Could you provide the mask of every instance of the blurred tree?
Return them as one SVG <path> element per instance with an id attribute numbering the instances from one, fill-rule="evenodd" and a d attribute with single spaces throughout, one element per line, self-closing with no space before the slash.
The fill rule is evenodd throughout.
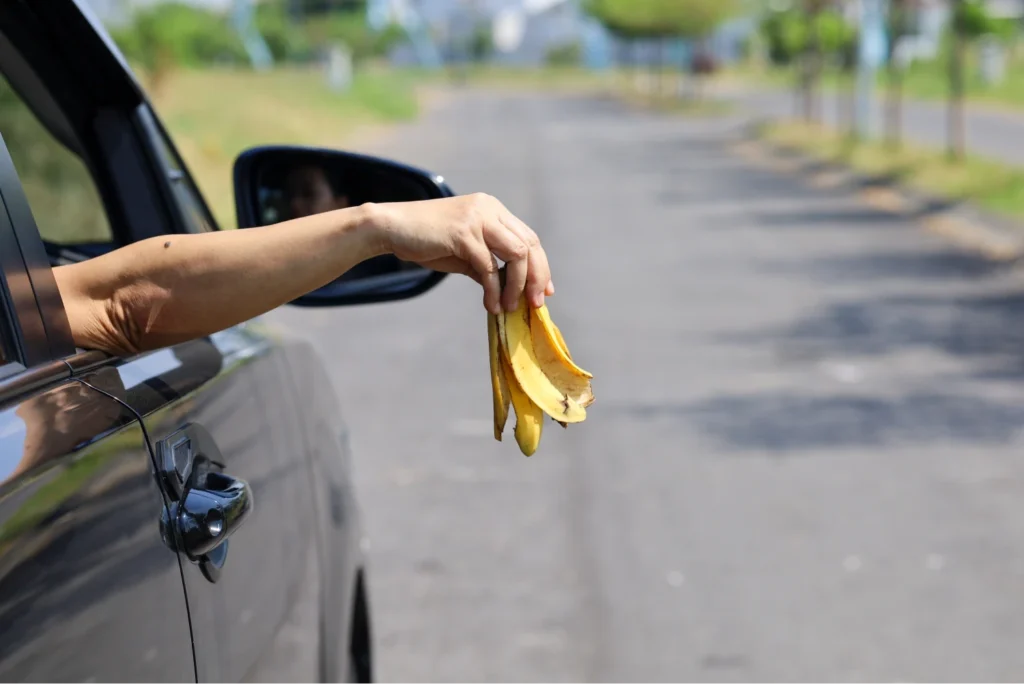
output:
<path id="1" fill-rule="evenodd" d="M 803 11 L 806 24 L 805 41 L 800 62 L 800 88 L 804 120 L 811 122 L 817 122 L 820 117 L 818 92 L 823 68 L 821 34 L 821 23 L 820 19 L 826 0 L 803 0 Z"/>
<path id="2" fill-rule="evenodd" d="M 888 23 L 888 29 L 890 38 L 887 68 L 888 78 L 887 77 L 886 128 L 885 137 L 887 144 L 895 148 L 902 147 L 902 111 L 903 79 L 904 69 L 907 65 L 902 63 L 898 52 L 905 37 L 911 33 L 912 27 L 911 23 L 912 13 L 918 4 L 918 0 L 890 0 Z"/>
<path id="3" fill-rule="evenodd" d="M 493 55 L 494 51 L 493 31 L 489 22 L 483 21 L 479 21 L 474 28 L 469 40 L 469 54 L 472 61 L 478 64 L 485 62 Z"/>
<path id="4" fill-rule="evenodd" d="M 583 51 L 581 44 L 575 41 L 555 45 L 547 50 L 545 56 L 545 64 L 549 66 L 561 67 L 578 66 L 582 63 Z"/>
<path id="5" fill-rule="evenodd" d="M 165 2 L 147 6 L 136 11 L 129 23 L 111 32 L 113 38 L 126 57 L 144 70 L 150 82 L 150 88 L 158 89 L 168 73 L 176 66 L 193 67 L 219 63 L 248 64 L 248 58 L 241 40 L 224 15 L 181 2 Z"/>
<path id="6" fill-rule="evenodd" d="M 839 9 L 841 5 L 836 1 L 836 6 L 824 10 L 818 15 L 819 32 L 822 50 L 839 76 L 839 82 L 836 87 L 838 123 L 839 130 L 852 130 L 854 121 L 855 97 L 854 78 L 856 63 L 857 29 L 849 23 Z"/>
<path id="7" fill-rule="evenodd" d="M 966 138 L 964 92 L 965 55 L 968 41 L 990 32 L 991 22 L 984 6 L 980 0 L 953 0 L 950 28 L 949 73 L 949 96 L 947 122 L 947 152 L 952 159 L 962 160 L 966 152 Z"/>
<path id="8" fill-rule="evenodd" d="M 613 35 L 652 39 L 660 43 L 656 65 L 660 73 L 663 66 L 664 47 L 669 39 L 684 39 L 697 46 L 698 50 L 691 50 L 683 69 L 693 72 L 693 55 L 704 49 L 704 42 L 722 22 L 737 11 L 739 0 L 588 0 L 585 5 L 587 10 L 611 31 Z"/>

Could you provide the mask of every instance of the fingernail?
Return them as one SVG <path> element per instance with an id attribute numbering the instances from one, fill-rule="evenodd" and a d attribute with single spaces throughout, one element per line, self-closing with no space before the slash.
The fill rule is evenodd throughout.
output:
<path id="1" fill-rule="evenodd" d="M 506 307 L 507 312 L 513 312 L 517 310 L 518 306 L 518 300 L 513 300 L 511 304 Z"/>
<path id="2" fill-rule="evenodd" d="M 533 304 L 534 308 L 539 308 L 543 306 L 545 302 L 544 293 L 537 294 L 533 298 Z"/>
<path id="3" fill-rule="evenodd" d="M 545 291 L 548 296 L 552 296 L 555 292 L 555 287 L 552 281 L 549 281 L 545 289 Z"/>

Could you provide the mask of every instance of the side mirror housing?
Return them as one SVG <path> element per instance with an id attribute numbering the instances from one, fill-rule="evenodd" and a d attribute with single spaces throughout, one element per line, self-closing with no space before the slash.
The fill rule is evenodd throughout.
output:
<path id="1" fill-rule="evenodd" d="M 295 218 L 370 202 L 377 203 L 427 200 L 454 196 L 441 176 L 395 162 L 370 156 L 327 149 L 293 146 L 265 146 L 248 149 L 237 158 L 234 165 L 234 187 L 239 229 L 268 225 Z M 436 286 L 447 275 L 386 255 L 364 261 L 331 283 L 292 302 L 299 306 L 339 306 L 374 303 L 412 298 Z"/>

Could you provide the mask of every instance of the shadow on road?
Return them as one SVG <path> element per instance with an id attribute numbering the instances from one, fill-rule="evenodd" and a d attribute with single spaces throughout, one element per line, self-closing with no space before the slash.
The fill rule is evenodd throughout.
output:
<path id="1" fill-rule="evenodd" d="M 830 359 L 879 357 L 914 350 L 931 350 L 965 361 L 966 373 L 944 376 L 936 389 L 893 395 L 851 386 L 822 394 L 819 383 L 807 389 L 724 395 L 686 404 L 622 406 L 619 411 L 638 420 L 682 420 L 723 445 L 740 450 L 791 452 L 828 447 L 867 447 L 894 444 L 1002 444 L 1016 440 L 1024 427 L 1024 403 L 979 395 L 969 387 L 969 381 L 987 379 L 1024 380 L 1024 293 L 1008 292 L 970 296 L 904 295 L 839 302 L 827 305 L 785 327 L 757 329 L 716 337 L 718 343 L 771 346 L 780 359 L 804 363 Z M 917 267 L 921 275 L 937 277 L 955 267 L 981 269 L 971 258 L 942 253 L 929 256 L 882 259 L 872 256 L 849 260 L 847 277 L 862 269 L 860 277 L 871 277 L 881 271 L 894 275 Z M 820 264 L 823 278 L 830 265 Z"/>
<path id="2" fill-rule="evenodd" d="M 855 255 L 822 257 L 809 262 L 805 261 L 797 262 L 786 260 L 763 263 L 759 268 L 762 272 L 773 275 L 786 275 L 805 276 L 811 281 L 824 283 L 877 281 L 881 279 L 905 279 L 946 280 L 962 278 L 982 278 L 1006 271 L 1010 265 L 975 254 L 953 249 L 944 249 L 932 252 L 898 253 L 881 251 Z"/>
<path id="3" fill-rule="evenodd" d="M 890 398 L 871 396 L 814 396 L 788 392 L 771 392 L 748 395 L 723 396 L 690 404 L 634 404 L 618 407 L 618 413 L 641 422 L 665 419 L 697 426 L 704 435 L 733 451 L 795 453 L 812 449 L 879 446 L 897 444 L 957 444 L 1005 443 L 1015 439 L 1024 424 L 1024 405 L 981 400 L 976 397 L 945 394 L 916 393 Z"/>

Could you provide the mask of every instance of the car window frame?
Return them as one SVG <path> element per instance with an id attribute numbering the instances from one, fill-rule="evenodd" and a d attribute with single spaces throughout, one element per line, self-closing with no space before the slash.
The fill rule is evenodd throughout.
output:
<path id="1" fill-rule="evenodd" d="M 96 163 L 94 135 L 83 135 L 82 112 L 78 106 L 84 99 L 82 90 L 71 87 L 67 72 L 60 55 L 46 49 L 48 37 L 37 30 L 26 30 L 24 34 L 8 35 L 5 26 L 0 26 L 0 57 L 4 62 L 2 71 L 11 88 L 36 120 L 53 138 L 55 144 L 61 145 L 84 165 L 94 186 L 111 231 L 111 240 L 94 244 L 109 245 L 113 248 L 126 243 L 125 217 L 103 170 Z M 66 246 L 58 243 L 49 243 L 41 237 L 44 243 L 60 249 Z M 70 250 L 75 245 L 67 245 Z"/>
<path id="2" fill-rule="evenodd" d="M 134 118 L 145 141 L 150 160 L 160 181 L 161 188 L 171 208 L 179 233 L 215 232 L 221 229 L 174 143 L 172 136 L 168 133 L 155 110 L 149 102 L 145 101 L 135 111 Z M 198 225 L 188 214 L 186 204 L 192 204 L 209 228 Z"/>
<path id="3" fill-rule="evenodd" d="M 18 70 L 17 79 L 8 78 L 24 103 L 56 140 L 84 163 L 98 192 L 114 237 L 111 249 L 149 237 L 177 232 L 172 207 L 159 190 L 160 169 L 154 162 L 148 139 L 134 116 L 147 103 L 143 92 L 134 88 L 131 72 L 107 67 L 102 80 L 105 91 L 66 87 L 76 75 L 68 44 L 61 44 L 49 20 L 65 19 L 56 25 L 66 30 L 77 16 L 40 18 L 32 7 L 16 3 L 0 8 L 0 38 L 5 71 Z M 69 369 L 65 362 L 84 352 L 75 347 L 48 253 L 5 143 L 0 154 L 0 188 L 11 191 L 16 212 L 0 198 L 0 260 L 3 265 L 0 302 L 8 331 L 4 349 L 7 362 L 0 364 L 2 381 L 51 361 Z M 56 259 L 59 264 L 82 260 L 88 256 L 69 254 Z M 78 48 L 92 49 L 92 35 L 76 44 Z M 56 120 L 60 132 L 53 129 Z"/>
<path id="4" fill-rule="evenodd" d="M 0 364 L 0 382 L 53 359 L 48 331 L 43 322 L 43 312 L 33 287 L 29 262 L 23 247 L 24 235 L 19 239 L 15 223 L 18 217 L 8 206 L 9 198 L 20 190 L 20 181 L 12 177 L 6 166 L 13 170 L 5 144 L 0 137 L 0 314 L 3 318 L 3 327 L 0 333 L 3 337 L 5 358 Z M 16 188 L 11 186 L 12 181 L 18 184 Z M 6 157 L 7 164 L 3 163 L 2 157 Z M 36 240 L 42 245 L 37 233 Z"/>

